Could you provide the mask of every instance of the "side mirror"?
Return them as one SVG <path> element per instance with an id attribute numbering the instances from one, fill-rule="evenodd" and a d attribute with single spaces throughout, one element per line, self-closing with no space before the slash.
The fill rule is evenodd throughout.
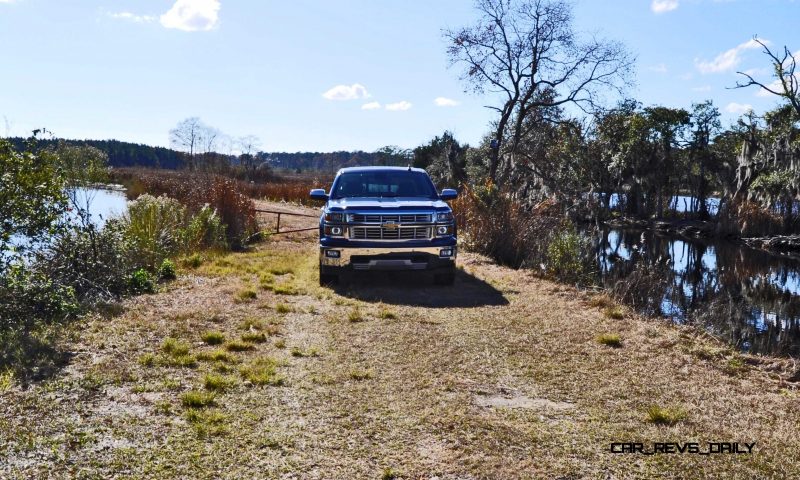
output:
<path id="1" fill-rule="evenodd" d="M 443 189 L 440 194 L 440 198 L 443 200 L 449 200 L 456 199 L 458 195 L 458 192 L 454 189 Z"/>
<path id="2" fill-rule="evenodd" d="M 310 192 L 310 198 L 316 200 L 328 201 L 328 195 L 326 194 L 324 189 L 312 189 Z"/>

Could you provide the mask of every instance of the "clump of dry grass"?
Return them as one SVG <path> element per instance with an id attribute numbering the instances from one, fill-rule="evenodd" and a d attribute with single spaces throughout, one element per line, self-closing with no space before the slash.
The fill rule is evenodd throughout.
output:
<path id="1" fill-rule="evenodd" d="M 258 296 L 256 291 L 250 288 L 246 288 L 241 290 L 236 293 L 236 300 L 243 302 L 249 302 L 255 300 Z"/>
<path id="2" fill-rule="evenodd" d="M 350 378 L 356 381 L 360 381 L 367 380 L 373 378 L 373 374 L 372 370 L 368 369 L 352 369 L 349 373 Z"/>
<path id="3" fill-rule="evenodd" d="M 355 323 L 364 321 L 365 319 L 359 307 L 355 306 L 349 313 L 347 317 L 347 320 L 352 323 Z"/>
<path id="4" fill-rule="evenodd" d="M 603 315 L 607 318 L 612 319 L 619 320 L 624 318 L 624 312 L 622 308 L 618 306 L 608 306 L 603 311 Z"/>

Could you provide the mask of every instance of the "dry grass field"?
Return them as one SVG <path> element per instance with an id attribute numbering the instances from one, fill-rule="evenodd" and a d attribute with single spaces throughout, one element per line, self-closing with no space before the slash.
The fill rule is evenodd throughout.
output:
<path id="1" fill-rule="evenodd" d="M 792 361 L 742 356 L 698 331 L 639 317 L 605 297 L 539 279 L 528 273 L 500 267 L 477 255 L 464 252 L 454 287 L 440 287 L 415 275 L 373 274 L 356 277 L 352 284 L 333 289 L 317 287 L 315 232 L 270 238 L 249 252 L 213 256 L 183 267 L 178 279 L 156 293 L 126 300 L 121 308 L 84 319 L 63 343 L 70 360 L 38 382 L 22 385 L 9 376 L 0 377 L 0 478 L 279 478 L 283 479 L 736 478 L 800 478 L 800 394 L 789 378 Z M 752 454 L 612 454 L 611 442 L 755 442 Z M 284 227 L 314 224 L 314 219 L 281 220 Z M 268 204 L 272 207 L 310 212 L 307 208 Z"/>

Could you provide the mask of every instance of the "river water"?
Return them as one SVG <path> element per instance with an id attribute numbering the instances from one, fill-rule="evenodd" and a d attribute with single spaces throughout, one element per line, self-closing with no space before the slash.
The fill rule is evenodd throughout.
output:
<path id="1" fill-rule="evenodd" d="M 797 356 L 800 352 L 800 262 L 747 247 L 742 244 L 719 240 L 691 240 L 660 235 L 654 232 L 632 229 L 603 228 L 593 235 L 598 279 L 605 287 L 626 290 L 628 300 L 644 313 L 663 316 L 679 323 L 694 322 L 741 349 L 752 353 Z"/>

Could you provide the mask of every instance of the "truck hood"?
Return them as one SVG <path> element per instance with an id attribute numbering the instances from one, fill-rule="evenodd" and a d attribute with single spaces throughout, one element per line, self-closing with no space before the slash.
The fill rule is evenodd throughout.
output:
<path id="1" fill-rule="evenodd" d="M 357 198 L 330 199 L 328 203 L 329 208 L 346 210 L 350 209 L 357 210 L 398 209 L 414 210 L 427 209 L 445 209 L 450 207 L 443 201 L 438 199 L 427 199 L 411 197 L 359 197 Z"/>

